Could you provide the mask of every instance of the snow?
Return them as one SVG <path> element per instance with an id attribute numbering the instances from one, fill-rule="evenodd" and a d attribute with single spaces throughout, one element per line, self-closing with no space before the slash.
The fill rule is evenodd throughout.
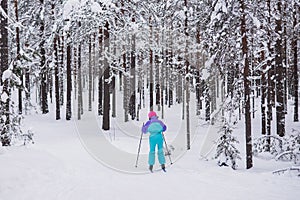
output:
<path id="1" fill-rule="evenodd" d="M 65 3 L 63 11 L 63 19 L 68 19 L 70 16 L 72 11 L 78 9 L 80 5 L 80 4 L 79 0 L 69 0 Z"/>
<path id="2" fill-rule="evenodd" d="M 3 82 L 7 80 L 7 79 L 11 79 L 15 83 L 18 85 L 21 85 L 21 81 L 19 77 L 15 76 L 17 75 L 13 73 L 11 69 L 8 69 L 4 71 L 2 75 L 2 80 Z"/>
<path id="3" fill-rule="evenodd" d="M 9 100 L 9 97 L 6 92 L 3 92 L 1 95 L 1 100 L 2 102 L 6 102 L 7 100 L 8 98 Z"/>
<path id="4" fill-rule="evenodd" d="M 8 69 L 4 71 L 2 75 L 2 80 L 3 82 L 8 79 L 12 76 L 12 71 Z"/>
<path id="5" fill-rule="evenodd" d="M 15 147 L 0 147 L 0 161 L 1 165 L 0 176 L 1 181 L 0 188 L 0 200 L 9 200 L 68 199 L 76 200 L 87 199 L 112 199 L 149 200 L 154 198 L 179 200 L 184 199 L 221 199 L 225 200 L 240 199 L 258 199 L 271 200 L 280 199 L 293 200 L 298 199 L 300 192 L 299 188 L 300 184 L 299 178 L 292 176 L 281 176 L 271 174 L 275 170 L 290 167 L 290 163 L 254 158 L 254 168 L 250 170 L 245 170 L 243 161 L 239 162 L 237 171 L 227 167 L 218 167 L 215 160 L 211 161 L 203 161 L 199 155 L 203 151 L 205 140 L 215 132 L 209 124 L 201 123 L 192 129 L 195 133 L 192 149 L 177 159 L 172 155 L 175 162 L 172 166 L 167 158 L 167 174 L 159 171 L 152 174 L 148 173 L 145 157 L 147 156 L 147 136 L 143 138 L 141 154 L 137 170 L 134 166 L 138 144 L 140 132 L 138 131 L 142 122 L 131 122 L 129 127 L 119 121 L 111 121 L 114 126 L 111 132 L 103 133 L 99 127 L 96 132 L 92 133 L 80 123 L 90 122 L 88 116 L 95 115 L 86 111 L 82 122 L 74 121 L 55 121 L 53 114 L 43 115 L 39 114 L 26 116 L 24 124 L 28 127 L 33 127 L 35 134 L 35 145 Z M 117 148 L 126 153 L 124 149 L 133 155 L 133 160 L 116 157 L 118 163 L 122 166 L 126 164 L 134 170 L 139 171 L 139 175 L 130 171 L 124 172 L 105 165 L 96 158 L 82 141 L 82 137 L 85 133 L 96 144 L 96 148 L 101 149 L 101 145 L 110 142 Z M 173 144 L 177 137 L 174 133 L 181 134 L 181 129 L 173 125 L 178 125 L 177 117 L 180 116 L 181 105 L 177 105 L 168 116 L 175 116 L 164 120 L 168 126 L 167 139 L 168 144 Z M 110 150 L 104 149 L 101 154 L 113 158 L 114 154 Z M 243 135 L 239 135 L 239 140 L 242 141 Z M 242 125 L 236 131 L 242 131 Z M 84 127 L 83 132 L 80 131 L 79 127 Z M 144 111 L 140 116 L 146 116 Z"/>
<path id="6" fill-rule="evenodd" d="M 98 4 L 100 3 L 94 2 L 93 3 L 91 8 L 92 12 L 93 12 L 97 13 L 101 11 L 102 10 L 100 5 Z"/>

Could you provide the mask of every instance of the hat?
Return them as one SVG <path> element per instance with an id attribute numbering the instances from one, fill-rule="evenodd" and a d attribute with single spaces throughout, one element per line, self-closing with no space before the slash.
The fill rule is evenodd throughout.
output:
<path id="1" fill-rule="evenodd" d="M 156 112 L 152 111 L 151 110 L 148 114 L 148 118 L 153 118 L 151 117 L 157 116 Z"/>

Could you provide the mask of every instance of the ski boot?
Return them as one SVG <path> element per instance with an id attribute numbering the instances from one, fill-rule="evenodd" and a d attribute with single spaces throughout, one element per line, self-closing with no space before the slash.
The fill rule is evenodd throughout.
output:
<path id="1" fill-rule="evenodd" d="M 151 172 L 152 174 L 153 172 L 153 165 L 151 165 L 150 164 L 149 169 Z"/>
<path id="2" fill-rule="evenodd" d="M 166 172 L 165 165 L 166 164 L 162 164 L 161 167 L 164 172 Z"/>

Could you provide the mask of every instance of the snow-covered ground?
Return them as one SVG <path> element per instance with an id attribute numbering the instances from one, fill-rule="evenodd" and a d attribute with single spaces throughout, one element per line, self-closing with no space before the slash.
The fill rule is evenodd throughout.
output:
<path id="1" fill-rule="evenodd" d="M 31 116 L 27 116 L 24 123 L 27 127 L 31 126 L 35 132 L 35 145 L 5 148 L 0 149 L 0 200 L 52 200 L 57 199 L 62 200 L 103 199 L 112 200 L 125 199 L 131 200 L 174 199 L 178 200 L 185 199 L 214 199 L 231 200 L 238 199 L 249 200 L 256 199 L 273 200 L 277 199 L 294 200 L 298 199 L 300 195 L 300 179 L 293 174 L 277 175 L 271 174 L 275 170 L 291 166 L 291 163 L 277 162 L 270 160 L 254 158 L 254 168 L 250 170 L 244 170 L 244 155 L 237 170 L 225 167 L 220 168 L 216 165 L 216 161 L 205 161 L 200 158 L 201 146 L 208 130 L 206 125 L 202 125 L 197 131 L 191 150 L 187 152 L 172 165 L 167 167 L 167 173 L 162 172 L 133 174 L 117 171 L 105 166 L 91 155 L 83 145 L 76 127 L 76 121 L 55 121 L 53 114 L 45 115 L 36 114 Z M 133 149 L 137 149 L 139 139 L 114 131 L 114 140 L 107 136 L 107 140 L 122 148 L 131 146 Z M 146 166 L 143 160 L 139 160 L 141 166 Z M 142 143 L 144 149 L 147 143 Z M 168 122 L 169 128 L 173 124 Z M 109 150 L 102 153 L 109 154 Z"/>

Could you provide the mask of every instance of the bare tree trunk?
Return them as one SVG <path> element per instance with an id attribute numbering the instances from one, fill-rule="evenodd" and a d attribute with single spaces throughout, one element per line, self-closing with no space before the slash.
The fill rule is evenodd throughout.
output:
<path id="1" fill-rule="evenodd" d="M 46 59 L 45 42 L 45 38 L 44 33 L 45 25 L 44 18 L 41 18 L 40 21 L 40 38 L 41 40 L 39 45 L 40 49 L 40 53 L 41 57 L 40 63 L 41 73 L 40 72 L 41 80 L 41 99 L 42 113 L 45 114 L 49 112 L 48 107 L 48 97 L 47 84 L 48 70 L 46 64 Z M 40 3 L 43 10 L 44 8 L 44 0 L 40 0 Z"/>
<path id="2" fill-rule="evenodd" d="M 123 75 L 124 81 L 124 85 L 123 83 L 124 91 L 123 99 L 124 115 L 124 120 L 126 123 L 129 119 L 128 118 L 128 109 L 129 111 L 128 104 L 128 95 L 129 97 L 128 90 L 128 78 L 126 74 L 124 77 Z M 124 53 L 123 54 L 123 68 L 125 72 L 129 71 L 127 69 L 127 58 L 126 47 L 124 44 L 123 49 Z"/>
<path id="3" fill-rule="evenodd" d="M 89 66 L 88 70 L 89 68 L 88 87 L 88 110 L 91 111 L 92 111 L 92 98 L 93 76 L 92 58 L 92 37 L 90 34 L 89 39 Z"/>
<path id="4" fill-rule="evenodd" d="M 81 43 L 79 43 L 78 48 L 78 79 L 77 77 L 78 81 L 78 100 L 77 105 L 78 103 L 77 117 L 79 121 L 81 118 L 82 113 L 83 115 L 83 104 L 82 87 L 82 80 L 81 63 Z"/>
<path id="5" fill-rule="evenodd" d="M 19 86 L 18 91 L 18 106 L 19 114 L 22 114 L 22 109 L 23 111 L 22 104 L 22 100 L 23 82 L 23 74 L 21 70 L 18 65 L 18 69 L 14 69 L 18 71 L 17 72 L 16 74 L 20 77 L 22 84 Z M 17 48 L 16 61 L 15 61 L 17 64 L 20 59 L 20 30 L 18 26 L 16 26 L 16 42 Z M 15 12 L 15 16 L 17 24 L 19 22 L 18 5 L 18 0 L 14 0 Z"/>
<path id="6" fill-rule="evenodd" d="M 161 79 L 160 74 L 161 76 L 160 71 L 159 56 L 159 52 L 156 52 L 155 59 L 155 84 L 156 102 L 157 110 L 160 111 L 160 77 Z"/>
<path id="7" fill-rule="evenodd" d="M 153 52 L 151 44 L 152 46 L 152 38 L 153 30 L 151 18 L 150 19 L 149 21 L 150 25 L 150 40 L 149 38 L 150 42 L 150 59 L 149 57 L 150 61 L 150 81 L 149 79 L 150 83 L 149 82 L 150 89 L 149 87 L 150 93 L 150 111 L 153 111 L 154 100 L 153 99 L 153 83 L 154 85 L 153 80 Z"/>
<path id="8" fill-rule="evenodd" d="M 1 31 L 0 46 L 0 80 L 1 86 L 3 86 L 2 94 L 6 93 L 7 96 L 10 97 L 10 92 L 8 80 L 5 80 L 3 83 L 2 76 L 3 72 L 8 69 L 9 66 L 8 61 L 8 52 L 9 54 L 8 47 L 8 19 L 4 16 L 1 13 L 1 19 L 0 17 L 1 22 L 1 26 L 0 27 Z M 0 130 L 1 132 L 1 142 L 3 146 L 10 146 L 11 142 L 9 137 L 8 135 L 9 131 L 9 127 L 8 126 L 10 123 L 10 113 L 9 115 L 10 109 L 10 98 L 7 98 L 6 102 L 1 103 L 1 111 L 0 109 L 1 114 L 6 116 L 5 123 L 4 121 L 5 129 L 4 127 Z M 3 10 L 3 12 L 8 13 L 8 1 L 6 0 L 2 0 L 1 2 L 1 6 Z"/>
<path id="9" fill-rule="evenodd" d="M 117 114 L 116 113 L 116 75 L 115 77 L 116 72 L 114 69 L 113 72 L 114 76 L 112 78 L 112 87 L 111 85 L 112 93 L 112 117 L 115 118 L 116 118 Z M 113 46 L 113 51 L 112 53 L 115 57 L 116 55 L 117 47 L 116 36 L 113 36 L 112 39 L 113 41 L 111 42 Z M 115 58 L 113 64 L 116 68 L 117 62 L 117 61 Z"/>
<path id="10" fill-rule="evenodd" d="M 246 168 L 249 169 L 253 167 L 252 158 L 252 141 L 251 126 L 250 97 L 250 82 L 248 78 L 249 78 L 249 69 L 248 50 L 247 33 L 246 20 L 246 16 L 245 9 L 244 0 L 240 0 L 241 12 L 241 25 L 242 45 L 242 50 L 244 62 L 244 72 L 243 76 L 244 82 L 244 91 L 245 111 L 245 123 L 246 143 Z"/>
<path id="11" fill-rule="evenodd" d="M 211 116 L 210 110 L 211 112 L 210 105 L 210 100 L 211 102 L 210 98 L 211 100 L 210 96 L 210 92 L 208 84 L 206 82 L 205 86 L 205 90 L 204 88 L 205 94 L 205 119 L 206 121 L 210 121 L 210 114 Z"/>
<path id="12" fill-rule="evenodd" d="M 170 59 L 169 66 L 170 70 L 169 71 L 169 77 L 168 81 L 169 85 L 168 91 L 169 95 L 168 107 L 170 108 L 172 104 L 173 106 L 174 101 L 173 88 L 174 90 L 173 77 L 172 70 L 173 66 L 173 63 L 172 62 L 174 53 L 173 52 L 173 40 L 172 33 L 168 35 L 171 37 L 169 38 L 170 42 L 169 53 L 169 61 Z M 171 23 L 171 32 L 173 29 L 173 27 Z"/>
<path id="13" fill-rule="evenodd" d="M 136 117 L 136 90 L 135 92 L 136 84 L 136 74 L 135 76 L 136 66 L 136 46 L 135 42 L 136 38 L 135 34 L 133 34 L 131 40 L 131 68 L 130 72 L 131 76 L 130 81 L 130 95 L 129 110 L 131 117 L 131 118 L 133 121 Z M 132 18 L 132 23 L 135 23 L 135 18 Z"/>
<path id="14" fill-rule="evenodd" d="M 103 63 L 102 59 L 103 55 L 103 29 L 101 26 L 99 29 L 99 38 L 98 36 L 99 44 L 99 67 L 98 90 L 98 115 L 103 115 L 103 68 Z"/>
<path id="15" fill-rule="evenodd" d="M 59 41 L 60 41 L 59 45 L 60 47 L 60 74 L 59 72 L 60 78 L 60 105 L 63 106 L 64 104 L 64 79 L 65 81 L 64 75 L 65 71 L 64 70 L 64 40 L 63 31 L 60 33 L 62 34 Z"/>
<path id="16" fill-rule="evenodd" d="M 271 135 L 271 123 L 273 119 L 273 110 L 272 110 L 274 102 L 273 101 L 273 95 L 275 88 L 274 89 L 273 79 L 272 81 L 274 74 L 274 67 L 272 63 L 272 60 L 269 59 L 267 62 L 267 66 L 272 67 L 268 70 L 267 75 L 268 75 L 267 80 L 267 113 L 266 111 L 267 117 L 267 123 L 266 127 L 267 135 Z M 271 33 L 269 29 L 268 34 L 268 39 L 269 37 L 268 46 L 268 57 L 272 57 L 271 40 Z M 271 21 L 271 1 L 269 0 L 267 0 L 268 14 L 268 22 L 270 25 Z M 267 140 L 266 151 L 269 151 L 270 145 L 270 140 L 268 136 Z"/>
<path id="17" fill-rule="evenodd" d="M 281 37 L 282 27 L 281 7 L 282 5 L 281 0 L 277 0 L 277 10 L 280 17 L 275 19 L 276 23 L 275 31 L 277 34 L 276 42 L 275 46 L 276 52 L 275 58 L 276 70 L 276 98 L 277 104 L 276 102 L 276 107 L 277 135 L 278 135 L 282 137 L 285 135 L 285 121 L 284 104 L 283 81 L 284 77 L 283 76 L 284 72 L 283 74 L 282 45 L 282 41 Z"/>
<path id="18" fill-rule="evenodd" d="M 103 121 L 102 126 L 103 130 L 109 130 L 110 128 L 110 99 L 109 84 L 108 80 L 110 76 L 110 68 L 107 56 L 104 56 L 104 94 L 103 113 Z M 104 32 L 104 47 L 105 51 L 109 51 L 109 26 L 108 22 L 106 22 Z M 106 55 L 106 52 L 105 53 Z"/>
<path id="19" fill-rule="evenodd" d="M 262 135 L 265 135 L 266 133 L 266 87 L 267 83 L 266 79 L 266 75 L 265 71 L 266 65 L 264 65 L 263 68 L 263 70 L 261 74 L 261 115 L 262 113 L 261 118 L 262 127 L 261 131 Z M 263 51 L 261 54 L 261 61 L 264 61 L 265 58 L 264 53 Z"/>
<path id="20" fill-rule="evenodd" d="M 298 72 L 298 43 L 296 27 L 299 21 L 299 19 L 297 23 L 297 10 L 298 10 L 296 2 L 294 2 L 294 8 L 293 15 L 294 19 L 293 20 L 293 26 L 294 28 L 292 45 L 293 55 L 293 86 L 294 106 L 294 122 L 298 122 L 299 121 L 298 104 L 298 89 L 299 89 L 298 85 L 299 81 Z M 299 17 L 299 13 L 298 11 L 298 15 Z"/>
<path id="21" fill-rule="evenodd" d="M 201 109 L 201 89 L 200 80 L 201 82 L 200 75 L 200 60 L 201 54 L 200 56 L 199 48 L 196 54 L 196 67 L 197 67 L 195 80 L 196 82 L 196 106 L 197 104 L 196 111 L 196 115 L 200 115 Z M 200 30 L 199 26 L 200 26 L 198 23 L 196 39 L 197 43 L 197 45 L 200 45 Z"/>
<path id="22" fill-rule="evenodd" d="M 283 11 L 283 28 L 282 47 L 283 45 L 282 52 L 282 59 L 283 67 L 282 71 L 283 83 L 283 90 L 284 114 L 287 114 L 287 78 L 286 78 L 288 74 L 287 71 L 288 67 L 287 48 L 287 36 L 288 38 L 287 31 L 287 15 L 286 17 L 287 11 L 287 2 L 285 1 L 283 1 L 284 6 Z"/>
<path id="23" fill-rule="evenodd" d="M 71 99 L 72 83 L 71 63 L 71 45 L 69 39 L 66 40 L 68 40 L 67 43 L 67 93 L 66 110 L 66 120 L 70 120 L 72 115 L 71 103 Z"/>
<path id="24" fill-rule="evenodd" d="M 187 0 L 185 0 L 185 34 L 186 38 L 185 43 L 185 63 L 186 73 L 185 71 L 186 77 L 186 83 L 185 87 L 186 93 L 186 129 L 187 143 L 187 150 L 189 150 L 191 145 L 190 136 L 190 113 L 189 108 L 190 98 L 189 83 L 190 85 L 189 70 L 189 64 L 190 66 L 188 59 L 188 35 L 189 37 L 188 30 L 188 9 Z"/>
<path id="25" fill-rule="evenodd" d="M 58 53 L 57 40 L 59 40 L 59 37 L 57 36 L 55 36 L 54 41 L 54 53 L 55 71 L 55 90 L 56 106 L 56 120 L 59 120 L 60 118 L 60 99 L 59 78 L 59 72 L 58 57 Z"/>

